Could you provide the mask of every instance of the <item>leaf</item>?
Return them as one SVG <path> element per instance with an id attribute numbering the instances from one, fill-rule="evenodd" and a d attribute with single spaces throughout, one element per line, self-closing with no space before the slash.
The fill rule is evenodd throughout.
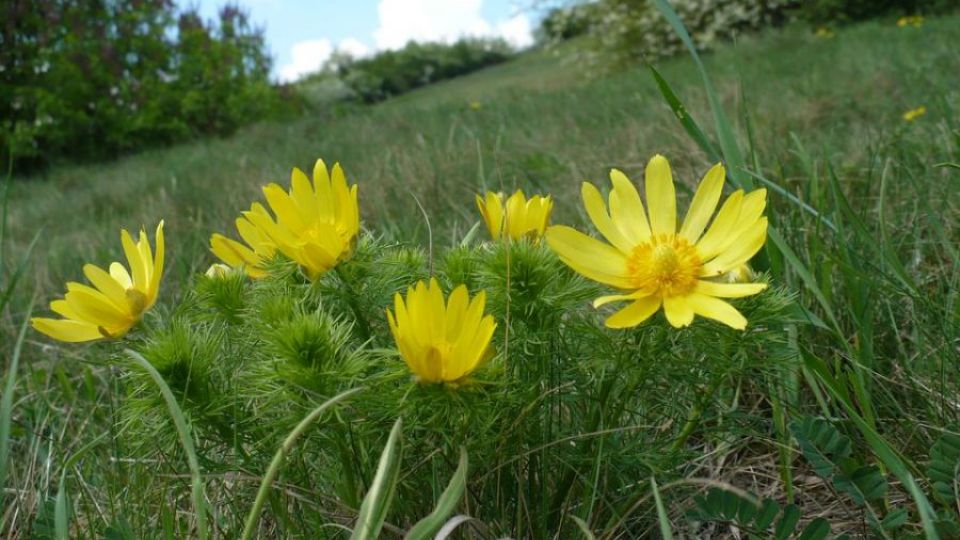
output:
<path id="1" fill-rule="evenodd" d="M 688 134 L 707 154 L 709 160 L 716 163 L 722 159 L 721 155 L 714 145 L 689 113 L 686 108 L 673 91 L 669 84 L 651 64 L 649 67 L 659 89 L 664 98 L 683 127 Z"/>
<path id="2" fill-rule="evenodd" d="M 398 418 L 391 431 L 384 449 L 381 455 L 376 473 L 372 484 L 361 505 L 357 521 L 351 537 L 352 540 L 370 540 L 378 538 L 394 496 L 399 476 L 399 467 L 402 451 L 400 442 L 402 423 L 402 419 Z"/>
<path id="3" fill-rule="evenodd" d="M 257 522 L 270 489 L 287 455 L 301 435 L 329 408 L 364 389 L 360 387 L 345 391 L 331 398 L 315 409 L 303 419 L 298 424 L 285 439 L 281 446 L 275 454 L 261 482 L 254 504 L 248 514 L 244 524 L 244 528 L 241 538 L 245 540 L 251 539 L 257 527 Z"/>
<path id="4" fill-rule="evenodd" d="M 461 500 L 465 491 L 468 472 L 468 459 L 466 449 L 461 447 L 458 466 L 446 488 L 438 500 L 433 512 L 415 524 L 410 530 L 405 537 L 409 540 L 421 539 L 426 540 L 434 537 L 438 531 L 442 528 L 449 517 L 455 511 Z"/>
<path id="5" fill-rule="evenodd" d="M 875 465 L 867 465 L 856 468 L 851 474 L 844 473 L 838 474 L 834 480 L 834 485 L 840 490 L 850 495 L 856 503 L 863 505 L 868 501 L 881 499 L 886 495 L 888 484 L 880 469 Z"/>
<path id="6" fill-rule="evenodd" d="M 589 527 L 587 523 L 582 520 L 582 519 L 575 515 L 569 515 L 570 519 L 574 521 L 583 534 L 587 540 L 595 540 L 595 536 Z"/>
<path id="7" fill-rule="evenodd" d="M 16 380 L 21 352 L 33 307 L 33 300 L 31 300 L 14 345 L 12 355 L 3 389 L 3 393 L 0 397 L 0 486 L 6 485 L 6 475 L 9 457 L 9 450 L 14 391 L 16 387 Z"/>
<path id="8" fill-rule="evenodd" d="M 791 504 L 784 509 L 781 517 L 776 526 L 774 536 L 775 540 L 785 540 L 790 537 L 795 529 L 800 518 L 800 513 L 799 508 L 795 505 Z"/>
<path id="9" fill-rule="evenodd" d="M 823 540 L 829 535 L 831 528 L 828 521 L 823 518 L 816 518 L 805 527 L 797 540 Z"/>
<path id="10" fill-rule="evenodd" d="M 958 487 L 960 483 L 960 436 L 952 433 L 944 433 L 932 446 L 930 452 L 930 461 L 927 466 L 927 474 L 932 484 L 935 496 L 946 504 L 950 504 L 960 498 Z"/>
<path id="11" fill-rule="evenodd" d="M 849 457 L 851 449 L 851 442 L 849 438 L 841 433 L 829 422 L 820 418 L 806 417 L 801 421 L 795 421 L 791 423 L 790 430 L 799 443 L 803 454 L 813 467 L 817 475 L 825 479 L 830 479 L 838 467 L 836 461 Z"/>
<path id="12" fill-rule="evenodd" d="M 206 524 L 206 508 L 202 477 L 192 436 L 190 426 L 185 417 L 171 390 L 159 372 L 141 354 L 129 349 L 125 352 L 133 359 L 134 363 L 146 371 L 157 385 L 172 417 L 190 468 L 192 489 L 191 494 L 192 502 L 197 521 L 197 533 L 200 540 L 204 540 L 209 536 Z"/>

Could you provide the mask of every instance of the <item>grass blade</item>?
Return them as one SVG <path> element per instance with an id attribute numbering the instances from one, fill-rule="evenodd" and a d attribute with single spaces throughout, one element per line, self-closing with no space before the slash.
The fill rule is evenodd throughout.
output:
<path id="1" fill-rule="evenodd" d="M 345 391 L 328 400 L 315 409 L 302 420 L 298 424 L 288 435 L 274 456 L 261 483 L 254 504 L 246 518 L 242 536 L 242 540 L 249 540 L 252 536 L 256 527 L 258 519 L 263 507 L 272 484 L 279 472 L 285 458 L 289 453 L 300 436 L 327 410 L 364 389 L 360 387 Z"/>
<path id="2" fill-rule="evenodd" d="M 415 524 L 405 537 L 409 540 L 427 540 L 434 537 L 438 531 L 442 528 L 449 516 L 453 514 L 460 502 L 466 489 L 466 484 L 468 472 L 468 456 L 465 448 L 461 448 L 458 467 L 438 501 L 432 513 Z"/>
<path id="3" fill-rule="evenodd" d="M 577 516 L 570 514 L 570 519 L 574 521 L 583 534 L 587 540 L 595 540 L 596 537 L 590 529 L 588 524 L 584 520 Z"/>
<path id="4" fill-rule="evenodd" d="M 745 169 L 745 161 L 738 145 L 731 125 L 724 112 L 719 99 L 695 46 L 684 24 L 667 0 L 653 0 L 653 4 L 661 13 L 687 48 L 697 67 L 703 80 L 704 86 L 714 119 L 718 140 L 725 159 L 728 165 L 728 175 L 743 188 L 748 189 L 752 187 L 752 180 L 744 174 Z"/>
<path id="5" fill-rule="evenodd" d="M 651 477 L 650 481 L 652 493 L 654 497 L 661 534 L 661 537 L 665 540 L 673 540 L 672 528 L 669 521 L 666 511 L 661 498 L 659 490 L 654 478 Z"/>
<path id="6" fill-rule="evenodd" d="M 402 451 L 402 447 L 400 443 L 402 419 L 398 418 L 391 431 L 386 445 L 380 458 L 376 474 L 370 489 L 362 502 L 357 522 L 351 537 L 352 540 L 368 540 L 378 538 L 394 495 L 399 476 L 399 467 Z"/>
<path id="7" fill-rule="evenodd" d="M 147 372 L 158 386 L 166 403 L 176 428 L 190 468 L 192 489 L 191 494 L 193 507 L 197 517 L 197 527 L 198 537 L 202 540 L 209 538 L 206 523 L 206 506 L 204 493 L 203 482 L 189 424 L 186 419 L 172 392 L 158 371 L 141 354 L 127 348 L 126 352 L 136 364 Z"/>
<path id="8" fill-rule="evenodd" d="M 686 108 L 673 91 L 670 86 L 655 67 L 648 65 L 662 95 L 687 133 L 708 155 L 708 159 L 712 162 L 717 162 L 721 160 L 721 154 L 689 113 Z"/>
<path id="9" fill-rule="evenodd" d="M 2 394 L 0 398 L 0 487 L 5 485 L 10 449 L 10 436 L 14 390 L 16 386 L 16 380 L 21 352 L 33 307 L 33 300 L 31 300 L 16 340 Z"/>

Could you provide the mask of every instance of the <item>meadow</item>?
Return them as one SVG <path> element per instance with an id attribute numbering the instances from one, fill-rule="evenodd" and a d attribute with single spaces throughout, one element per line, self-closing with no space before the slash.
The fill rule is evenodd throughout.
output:
<path id="1" fill-rule="evenodd" d="M 35 316 L 91 261 L 104 265 L 118 256 L 117 232 L 166 221 L 167 265 L 153 329 L 175 320 L 211 262 L 210 233 L 232 231 L 232 221 L 271 180 L 286 186 L 293 165 L 310 172 L 315 158 L 339 163 L 359 189 L 361 220 L 370 238 L 363 257 L 396 245 L 422 258 L 483 236 L 473 196 L 486 190 L 551 194 L 555 202 L 552 222 L 587 227 L 579 186 L 586 180 L 602 186 L 610 168 L 621 169 L 638 183 L 649 157 L 661 153 L 671 160 L 683 209 L 702 175 L 722 156 L 739 183 L 769 189 L 767 214 L 777 236 L 752 263 L 777 291 L 753 310 L 777 335 L 745 344 L 752 357 L 733 356 L 722 377 L 696 369 L 697 345 L 740 347 L 702 320 L 675 335 L 661 318 L 650 321 L 651 334 L 626 333 L 610 339 L 578 326 L 585 343 L 605 343 L 600 351 L 576 351 L 586 360 L 576 371 L 585 409 L 573 412 L 554 397 L 568 381 L 545 366 L 523 376 L 550 374 L 542 385 L 532 383 L 518 409 L 548 402 L 546 428 L 498 440 L 496 414 L 480 415 L 471 462 L 465 497 L 454 512 L 478 518 L 456 533 L 481 537 L 568 538 L 592 534 L 606 538 L 766 536 L 820 538 L 810 524 L 828 523 L 832 534 L 892 538 L 960 536 L 957 499 L 960 457 L 960 172 L 960 63 L 960 17 L 928 18 L 920 29 L 880 20 L 837 29 L 833 37 L 818 37 L 800 25 L 763 32 L 703 55 L 717 102 L 690 56 L 661 61 L 656 68 L 709 140 L 704 148 L 683 126 L 647 66 L 607 68 L 583 60 L 578 42 L 529 53 L 513 61 L 371 106 L 344 106 L 289 122 L 256 124 L 232 137 L 149 151 L 102 165 L 64 166 L 10 183 L 3 240 L 5 279 L 29 251 L 29 262 L 0 324 L 10 427 L 0 531 L 9 538 L 181 538 L 199 534 L 188 464 L 172 427 L 155 418 L 166 409 L 143 398 L 146 383 L 113 344 L 59 344 L 31 330 L 17 339 L 30 305 Z M 269 494 L 258 530 L 263 537 L 339 537 L 354 521 L 364 488 L 329 493 L 344 471 L 325 461 L 323 428 L 314 426 L 294 448 L 281 480 Z M 199 443 L 210 526 L 216 537 L 237 537 L 282 434 L 272 433 L 264 447 L 236 445 L 233 455 Z M 430 436 L 420 430 L 400 462 L 400 488 L 382 535 L 396 538 L 429 511 L 455 470 L 457 445 L 430 451 Z M 353 447 L 360 484 L 371 483 L 392 422 L 389 411 L 366 409 L 372 433 Z M 587 305 L 595 290 L 563 274 L 573 293 L 555 306 Z M 290 405 L 300 419 L 333 394 L 321 393 Z M 774 533 L 756 523 L 767 502 L 777 505 Z M 403 419 L 408 430 L 436 420 L 414 414 Z M 656 351 L 673 353 L 639 360 L 630 351 Z M 902 114 L 922 105 L 927 113 L 909 122 Z M 297 422 L 264 417 L 287 431 Z M 742 169 L 729 162 L 734 147 L 743 159 Z M 15 355 L 20 363 L 15 379 L 8 369 Z M 241 460 L 256 447 L 266 457 Z M 471 396 L 470 408 L 493 408 Z M 717 121 L 717 104 L 732 122 Z M 337 417 L 352 416 L 347 403 Z"/>

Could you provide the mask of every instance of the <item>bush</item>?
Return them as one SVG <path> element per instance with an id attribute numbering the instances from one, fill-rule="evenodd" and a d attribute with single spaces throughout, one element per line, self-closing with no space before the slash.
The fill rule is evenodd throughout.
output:
<path id="1" fill-rule="evenodd" d="M 217 24 L 205 22 L 193 10 L 177 13 L 172 0 L 106 0 L 96 1 L 50 0 L 41 1 L 15 0 L 4 4 L 0 31 L 0 144 L 4 151 L 0 163 L 12 155 L 19 166 L 25 168 L 67 158 L 82 160 L 110 158 L 120 153 L 201 135 L 229 133 L 241 124 L 275 113 L 283 104 L 279 94 L 269 83 L 270 62 L 266 54 L 261 30 L 252 27 L 246 14 L 235 6 L 222 7 Z"/>
<path id="2" fill-rule="evenodd" d="M 540 41 L 561 41 L 573 38 L 587 33 L 594 21 L 599 15 L 602 4 L 594 3 L 581 3 L 569 7 L 551 9 L 541 21 L 538 31 Z"/>
<path id="3" fill-rule="evenodd" d="M 505 40 L 469 38 L 460 40 L 452 44 L 410 42 L 402 49 L 395 51 L 385 51 L 369 58 L 361 59 L 339 58 L 337 64 L 337 70 L 344 82 L 365 102 L 376 102 L 431 83 L 459 76 L 507 60 L 514 54 Z"/>
<path id="4" fill-rule="evenodd" d="M 960 1 L 956 0 L 809 0 L 801 3 L 797 10 L 799 17 L 814 24 L 843 23 L 867 19 L 878 16 L 895 15 L 930 14 L 943 13 L 958 9 Z"/>
<path id="5" fill-rule="evenodd" d="M 602 0 L 602 15 L 591 29 L 603 47 L 612 51 L 622 60 L 651 59 L 672 55 L 682 51 L 683 46 L 679 38 L 663 17 L 648 0 Z M 742 33 L 781 24 L 787 20 L 790 7 L 794 5 L 793 0 L 673 0 L 672 5 L 687 28 L 698 47 L 706 49 L 718 41 L 730 39 Z"/>

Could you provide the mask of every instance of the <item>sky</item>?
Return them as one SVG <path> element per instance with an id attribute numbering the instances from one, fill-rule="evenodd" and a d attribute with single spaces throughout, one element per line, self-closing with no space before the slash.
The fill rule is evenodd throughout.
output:
<path id="1" fill-rule="evenodd" d="M 234 0 L 248 10 L 254 23 L 265 28 L 266 41 L 274 60 L 273 75 L 278 80 L 288 82 L 319 69 L 335 50 L 346 51 L 355 56 L 365 56 L 377 51 L 402 48 L 408 41 L 452 41 L 465 36 L 502 37 L 514 46 L 521 48 L 532 44 L 536 14 L 522 8 L 530 5 L 531 1 L 505 0 Z M 198 6 L 205 17 L 213 19 L 226 0 L 180 0 L 180 6 Z"/>

